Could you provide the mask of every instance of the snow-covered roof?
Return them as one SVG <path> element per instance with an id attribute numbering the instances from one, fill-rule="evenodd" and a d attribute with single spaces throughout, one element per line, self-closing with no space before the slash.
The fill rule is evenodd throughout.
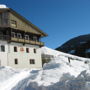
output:
<path id="1" fill-rule="evenodd" d="M 0 8 L 8 8 L 6 5 L 2 4 L 0 4 Z"/>
<path id="2" fill-rule="evenodd" d="M 55 50 L 52 49 L 44 46 L 44 47 L 41 48 L 41 53 L 44 54 L 48 55 L 52 55 L 56 57 L 59 56 L 63 56 L 73 58 L 78 60 L 82 60 L 85 61 L 86 59 L 90 61 L 90 59 L 88 58 L 79 57 L 77 56 L 65 53 Z"/>

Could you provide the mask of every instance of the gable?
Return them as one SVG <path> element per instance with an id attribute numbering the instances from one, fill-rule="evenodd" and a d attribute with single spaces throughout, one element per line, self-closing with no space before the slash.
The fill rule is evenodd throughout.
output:
<path id="1" fill-rule="evenodd" d="M 11 20 L 12 20 L 16 21 L 17 25 L 17 27 L 12 27 L 11 25 L 10 23 L 10 28 L 11 27 L 15 29 L 18 29 L 23 31 L 28 32 L 35 34 L 37 34 L 42 36 L 46 36 L 48 35 L 43 32 L 37 27 L 23 17 L 11 9 L 10 8 L 9 16 L 10 22 L 11 24 Z"/>

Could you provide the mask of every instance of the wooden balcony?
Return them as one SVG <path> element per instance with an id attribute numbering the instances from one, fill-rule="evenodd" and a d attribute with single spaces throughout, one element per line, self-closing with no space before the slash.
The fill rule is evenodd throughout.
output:
<path id="1" fill-rule="evenodd" d="M 20 39 L 11 37 L 11 41 L 22 43 L 30 44 L 35 45 L 43 46 L 45 44 L 42 42 L 30 40 Z"/>
<path id="2" fill-rule="evenodd" d="M 29 44 L 42 46 L 45 44 L 42 42 L 30 40 L 21 39 L 8 36 L 9 35 L 0 35 L 0 40 L 6 41 L 9 42 L 17 42 L 22 43 L 26 44 L 24 43 Z"/>

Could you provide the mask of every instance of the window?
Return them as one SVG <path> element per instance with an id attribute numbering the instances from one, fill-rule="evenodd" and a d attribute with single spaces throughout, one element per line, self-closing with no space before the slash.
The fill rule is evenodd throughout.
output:
<path id="1" fill-rule="evenodd" d="M 13 27 L 17 27 L 17 22 L 15 20 L 11 20 L 11 26 Z"/>
<path id="2" fill-rule="evenodd" d="M 17 52 L 17 47 L 14 47 L 14 52 Z"/>
<path id="3" fill-rule="evenodd" d="M 15 59 L 15 64 L 18 64 L 18 59 Z"/>
<path id="4" fill-rule="evenodd" d="M 23 38 L 22 37 L 20 33 L 17 33 L 17 37 L 19 38 Z"/>
<path id="5" fill-rule="evenodd" d="M 34 59 L 30 59 L 30 64 L 35 64 L 35 60 Z"/>
<path id="6" fill-rule="evenodd" d="M 3 45 L 1 45 L 1 51 L 4 52 L 5 52 L 5 46 Z"/>
<path id="7" fill-rule="evenodd" d="M 29 53 L 29 48 L 26 48 L 26 52 Z"/>
<path id="8" fill-rule="evenodd" d="M 33 49 L 34 53 L 36 53 L 36 49 Z"/>
<path id="9" fill-rule="evenodd" d="M 15 32 L 11 32 L 11 36 L 15 38 L 16 37 Z"/>
<path id="10" fill-rule="evenodd" d="M 37 37 L 35 35 L 33 38 L 34 41 L 37 41 Z"/>
<path id="11" fill-rule="evenodd" d="M 28 40 L 29 40 L 29 35 L 25 35 L 25 39 Z"/>

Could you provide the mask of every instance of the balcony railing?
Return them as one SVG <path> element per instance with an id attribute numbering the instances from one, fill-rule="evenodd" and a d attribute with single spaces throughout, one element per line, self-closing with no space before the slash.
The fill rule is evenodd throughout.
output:
<path id="1" fill-rule="evenodd" d="M 30 44 L 34 45 L 38 45 L 43 46 L 45 44 L 42 42 L 30 40 L 21 39 L 17 38 L 11 37 L 11 41 L 13 41 L 17 42 Z"/>
<path id="2" fill-rule="evenodd" d="M 0 35 L 0 40 L 4 40 L 2 41 L 6 40 L 5 41 L 13 42 L 11 41 L 17 42 L 30 44 L 34 45 L 38 45 L 43 46 L 45 44 L 43 42 L 30 40 L 21 39 L 17 38 L 11 37 L 8 35 Z"/>

